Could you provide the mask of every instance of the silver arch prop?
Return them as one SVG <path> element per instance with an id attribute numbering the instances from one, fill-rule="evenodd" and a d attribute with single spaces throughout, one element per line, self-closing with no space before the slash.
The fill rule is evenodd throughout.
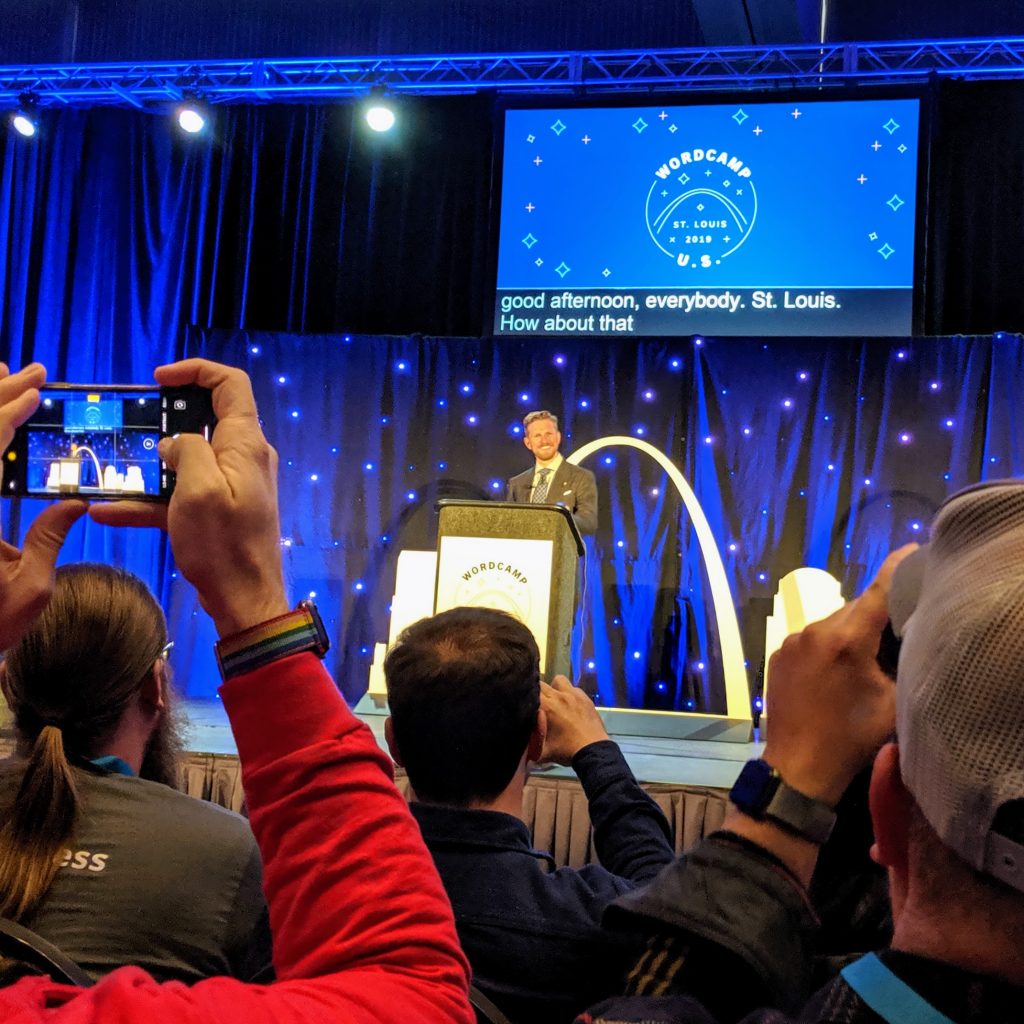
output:
<path id="1" fill-rule="evenodd" d="M 741 638 L 733 599 L 718 545 L 696 496 L 681 472 L 664 453 L 648 442 L 629 436 L 608 436 L 587 443 L 567 457 L 568 462 L 577 465 L 589 456 L 605 448 L 626 447 L 637 449 L 653 458 L 672 480 L 692 521 L 709 580 L 715 620 L 721 648 L 726 692 L 726 715 L 732 719 L 751 719 L 749 687 Z"/>

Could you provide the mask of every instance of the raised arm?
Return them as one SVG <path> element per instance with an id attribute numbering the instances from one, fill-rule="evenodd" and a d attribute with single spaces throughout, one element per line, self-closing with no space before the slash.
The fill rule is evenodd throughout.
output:
<path id="1" fill-rule="evenodd" d="M 638 998 L 657 992 L 695 996 L 708 1007 L 728 1001 L 732 1017 L 761 1004 L 794 1011 L 806 997 L 816 920 L 805 891 L 820 851 L 816 843 L 765 818 L 757 819 L 733 806 L 722 827 L 668 869 L 647 889 L 621 898 L 609 910 L 607 922 L 645 931 L 651 940 L 648 952 L 631 977 Z M 894 683 L 878 666 L 876 657 L 887 616 L 886 599 L 894 567 L 912 549 L 904 548 L 890 556 L 865 594 L 833 615 L 786 640 L 772 662 L 772 703 L 764 758 L 793 790 L 833 807 L 856 774 L 869 763 L 895 727 Z M 603 1007 L 611 1019 L 630 1020 L 645 1008 L 642 1000 Z M 651 1006 L 650 1020 L 661 1020 Z"/>
<path id="2" fill-rule="evenodd" d="M 587 796 L 596 849 L 602 868 L 628 885 L 604 878 L 604 884 L 617 893 L 654 878 L 675 856 L 668 822 L 658 806 L 642 789 L 627 765 L 617 744 L 609 738 L 596 707 L 588 696 L 562 676 L 556 676 L 550 685 L 542 683 L 541 699 L 546 718 L 547 732 L 542 759 L 573 766 Z M 584 870 L 584 874 L 596 885 L 596 873 Z"/>
<path id="3" fill-rule="evenodd" d="M 468 968 L 457 941 L 450 905 L 418 830 L 392 780 L 390 765 L 367 727 L 355 719 L 316 656 L 301 652 L 227 680 L 221 691 L 238 746 L 252 826 L 264 858 L 264 882 L 270 909 L 278 983 L 261 989 L 218 977 L 181 991 L 118 981 L 121 971 L 109 977 L 119 1009 L 152 1019 L 162 1004 L 189 1006 L 192 1020 L 232 1020 L 246 1023 L 337 1020 L 343 1022 L 422 1021 L 473 1021 L 467 1000 Z M 248 378 L 241 372 L 197 359 L 157 370 L 161 385 L 196 383 L 212 389 L 218 424 L 210 444 L 195 434 L 161 442 L 161 454 L 178 473 L 177 486 L 167 511 L 130 503 L 93 508 L 93 518 L 109 524 L 154 525 L 166 520 L 178 569 L 195 585 L 222 638 L 260 626 L 288 609 L 282 578 L 276 491 L 276 455 L 261 433 Z M 89 992 L 99 997 L 106 981 Z"/>

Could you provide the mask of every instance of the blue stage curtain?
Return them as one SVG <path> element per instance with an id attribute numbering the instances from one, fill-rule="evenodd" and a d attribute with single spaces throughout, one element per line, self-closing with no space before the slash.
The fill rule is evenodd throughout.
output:
<path id="1" fill-rule="evenodd" d="M 61 378 L 113 373 L 146 379 L 153 365 L 179 351 L 188 324 L 317 332 L 344 328 L 381 333 L 424 331 L 448 335 L 476 333 L 482 324 L 493 114 L 493 97 L 420 100 L 392 138 L 373 138 L 360 127 L 358 106 L 216 107 L 212 130 L 202 137 L 184 138 L 168 117 L 113 109 L 43 111 L 39 139 L 26 140 L 8 130 L 0 138 L 0 354 L 16 362 L 43 357 Z"/>
<path id="2" fill-rule="evenodd" d="M 839 578 L 847 596 L 859 591 L 892 547 L 924 537 L 930 516 L 946 494 L 979 479 L 1020 474 L 1024 464 L 1018 409 L 1024 408 L 1024 340 L 1019 336 L 878 341 L 729 340 L 617 342 L 569 339 L 550 344 L 413 337 L 313 336 L 237 331 L 194 331 L 185 349 L 247 368 L 252 376 L 265 428 L 281 455 L 282 548 L 293 595 L 316 594 L 335 641 L 329 663 L 350 700 L 364 690 L 374 642 L 385 641 L 397 550 L 434 547 L 434 502 L 441 497 L 502 497 L 506 478 L 530 465 L 516 428 L 524 411 L 544 406 L 563 416 L 566 451 L 602 435 L 641 435 L 672 458 L 690 480 L 715 533 L 731 581 L 754 687 L 760 680 L 765 619 L 780 577 L 803 564 L 827 569 Z M 601 493 L 600 529 L 588 546 L 584 635 L 578 664 L 608 706 L 722 710 L 722 684 L 703 561 L 680 501 L 653 460 L 633 450 L 617 449 L 590 458 Z M 179 680 L 190 696 L 212 696 L 216 685 L 211 628 L 158 536 L 79 525 L 68 542 L 65 559 L 95 558 L 125 564 L 150 582 L 168 609 Z M 20 538 L 37 503 L 5 503 L 8 532 Z"/>
<path id="3" fill-rule="evenodd" d="M 433 548 L 437 498 L 503 496 L 505 478 L 530 465 L 515 429 L 524 410 L 544 406 L 564 416 L 565 451 L 597 437 L 640 432 L 682 468 L 710 520 L 732 584 L 754 686 L 760 679 L 765 616 L 781 575 L 804 564 L 831 570 L 851 595 L 863 586 L 891 547 L 923 537 L 931 514 L 947 493 L 976 479 L 1019 473 L 1023 454 L 1015 417 L 1024 378 L 1024 341 L 1019 337 L 842 342 L 716 340 L 603 344 L 570 338 L 553 345 L 454 339 L 195 331 L 187 350 L 242 366 L 251 372 L 265 428 L 281 455 L 282 550 L 294 597 L 315 593 L 332 633 L 331 666 L 350 700 L 364 690 L 374 643 L 386 639 L 395 560 L 401 548 Z M 723 691 L 703 563 L 681 503 L 658 466 L 637 451 L 619 449 L 591 457 L 601 493 L 600 531 L 588 544 L 588 582 L 580 672 L 591 676 L 603 703 L 639 707 L 722 710 Z M 141 564 L 169 608 L 179 677 L 193 697 L 211 695 L 216 683 L 209 626 L 187 585 L 160 566 Z M 72 542 L 69 557 L 91 556 L 95 530 L 84 545 Z"/>

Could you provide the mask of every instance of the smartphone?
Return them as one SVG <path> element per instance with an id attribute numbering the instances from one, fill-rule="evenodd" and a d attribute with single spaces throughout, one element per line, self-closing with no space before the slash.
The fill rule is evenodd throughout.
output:
<path id="1" fill-rule="evenodd" d="M 79 498 L 90 500 L 120 500 L 167 501 L 174 490 L 175 474 L 160 458 L 156 447 L 162 437 L 185 433 L 198 433 L 210 440 L 216 424 L 210 390 L 193 385 L 163 388 L 140 385 L 84 385 L 57 383 L 44 385 L 38 410 L 17 430 L 3 462 L 3 493 L 8 497 Z"/>

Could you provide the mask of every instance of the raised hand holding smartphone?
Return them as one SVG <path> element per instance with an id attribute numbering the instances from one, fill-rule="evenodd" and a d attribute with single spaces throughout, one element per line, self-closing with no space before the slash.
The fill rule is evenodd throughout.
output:
<path id="1" fill-rule="evenodd" d="M 216 424 L 209 390 L 192 384 L 171 386 L 49 384 L 40 390 L 38 407 L 17 430 L 7 455 L 4 495 L 11 497 L 74 497 L 92 501 L 125 499 L 166 503 L 174 489 L 175 473 L 158 454 L 161 438 L 191 432 L 210 439 Z"/>

